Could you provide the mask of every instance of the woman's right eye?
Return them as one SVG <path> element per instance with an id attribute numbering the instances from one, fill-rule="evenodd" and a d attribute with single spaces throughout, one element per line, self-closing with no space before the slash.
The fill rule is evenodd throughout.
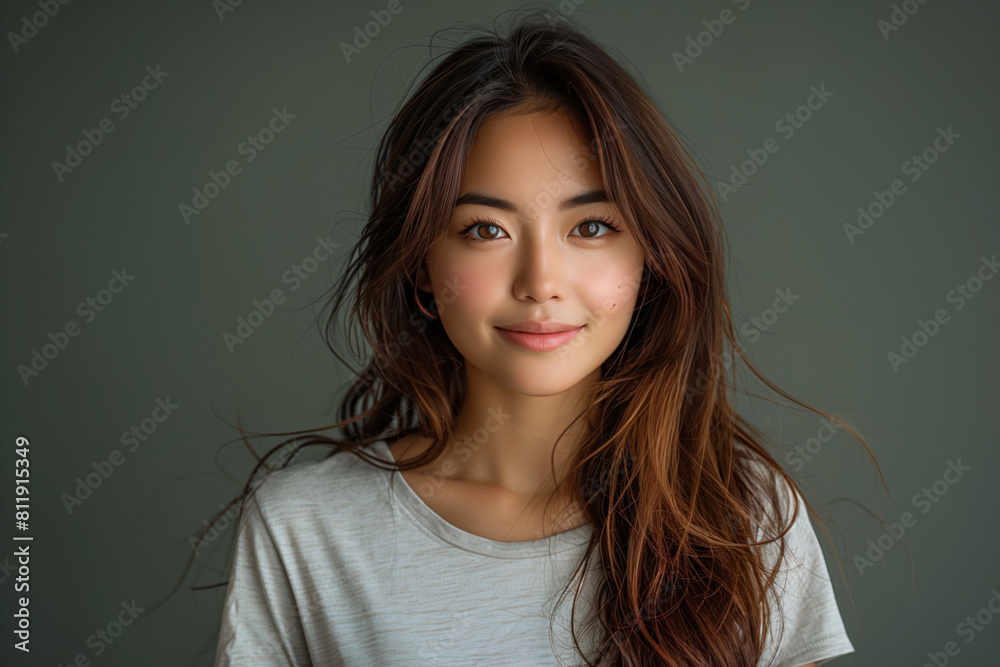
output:
<path id="1" fill-rule="evenodd" d="M 474 219 L 471 224 L 464 228 L 459 234 L 468 238 L 473 241 L 488 241 L 502 238 L 499 234 L 502 230 L 498 223 L 492 220 Z M 482 228 L 484 237 L 473 233 L 473 230 L 477 230 Z"/>

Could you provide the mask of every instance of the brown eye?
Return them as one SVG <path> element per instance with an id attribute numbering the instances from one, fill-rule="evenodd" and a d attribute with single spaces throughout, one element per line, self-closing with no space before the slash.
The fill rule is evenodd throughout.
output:
<path id="1" fill-rule="evenodd" d="M 579 236 L 589 239 L 602 238 L 609 234 L 602 234 L 600 227 L 603 225 L 613 232 L 617 232 L 621 230 L 607 218 L 590 218 L 580 223 L 577 228 L 581 230 L 588 230 Z"/>
<path id="2" fill-rule="evenodd" d="M 503 237 L 499 235 L 502 229 L 499 225 L 490 220 L 474 219 L 471 224 L 461 231 L 460 235 L 465 236 L 471 240 L 480 242 L 498 239 Z"/>
<path id="3" fill-rule="evenodd" d="M 583 223 L 578 227 L 582 230 L 587 230 L 580 234 L 586 238 L 590 238 L 598 236 L 600 232 L 599 222 L 593 221 L 588 221 Z"/>
<path id="4" fill-rule="evenodd" d="M 481 231 L 481 235 L 485 238 L 496 238 L 499 234 L 499 228 L 495 225 L 489 224 L 491 225 L 483 225 L 479 228 L 486 231 Z"/>

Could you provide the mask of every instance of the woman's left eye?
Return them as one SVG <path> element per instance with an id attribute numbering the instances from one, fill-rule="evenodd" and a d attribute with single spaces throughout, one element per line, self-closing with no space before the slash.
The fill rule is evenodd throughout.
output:
<path id="1" fill-rule="evenodd" d="M 613 223 L 607 218 L 593 217 L 585 220 L 578 224 L 576 229 L 583 229 L 588 230 L 588 234 L 579 234 L 583 238 L 602 238 L 608 234 L 599 234 L 600 225 L 604 225 L 614 232 L 620 231 L 620 228 Z M 481 227 L 491 228 L 502 231 L 502 228 L 498 222 L 488 219 L 481 219 L 475 218 L 472 223 L 461 231 L 460 235 L 465 236 L 474 241 L 485 241 L 494 240 L 500 237 L 480 238 L 470 232 Z"/>
<path id="2" fill-rule="evenodd" d="M 593 236 L 584 236 L 584 238 L 597 238 L 607 235 L 603 234 L 598 235 L 597 232 L 599 229 L 598 225 L 603 225 L 615 232 L 620 231 L 618 227 L 611 222 L 609 218 L 589 218 L 579 224 L 577 228 L 591 229 L 595 230 Z"/>

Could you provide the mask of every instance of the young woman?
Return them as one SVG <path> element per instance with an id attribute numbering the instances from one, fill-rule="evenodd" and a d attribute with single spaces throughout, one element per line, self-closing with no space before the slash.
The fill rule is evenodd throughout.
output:
<path id="1" fill-rule="evenodd" d="M 700 173 L 656 106 L 624 68 L 570 22 L 530 13 L 504 35 L 490 34 L 455 47 L 429 74 L 394 117 L 378 148 L 371 194 L 371 216 L 331 304 L 330 339 L 346 296 L 372 354 L 341 404 L 342 438 L 296 435 L 281 445 L 285 467 L 271 472 L 245 488 L 220 636 L 216 665 L 664 665 L 797 667 L 820 664 L 854 650 L 841 619 L 822 553 L 794 482 L 767 452 L 764 436 L 736 412 L 728 397 L 724 342 L 760 377 L 740 351 L 726 301 L 722 226 L 711 193 L 694 175 Z M 327 457 L 289 467 L 288 444 L 330 446 Z M 782 396 L 843 426 L 872 451 L 852 427 L 764 382 Z"/>

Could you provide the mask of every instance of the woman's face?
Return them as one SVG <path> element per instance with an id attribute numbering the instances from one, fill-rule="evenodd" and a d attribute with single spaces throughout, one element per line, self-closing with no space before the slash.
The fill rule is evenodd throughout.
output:
<path id="1" fill-rule="evenodd" d="M 491 118 L 480 126 L 461 180 L 458 200 L 447 232 L 431 246 L 418 276 L 418 287 L 434 294 L 443 329 L 466 361 L 470 375 L 476 372 L 492 379 L 507 390 L 525 395 L 546 396 L 563 392 L 586 380 L 598 380 L 601 366 L 624 338 L 637 300 L 644 257 L 636 238 L 625 229 L 618 207 L 603 200 L 600 167 L 579 128 L 565 113 L 506 115 Z M 523 322 L 564 323 L 570 333 L 533 336 L 504 333 Z M 616 230 L 596 220 L 606 219 L 621 231 Z"/>

